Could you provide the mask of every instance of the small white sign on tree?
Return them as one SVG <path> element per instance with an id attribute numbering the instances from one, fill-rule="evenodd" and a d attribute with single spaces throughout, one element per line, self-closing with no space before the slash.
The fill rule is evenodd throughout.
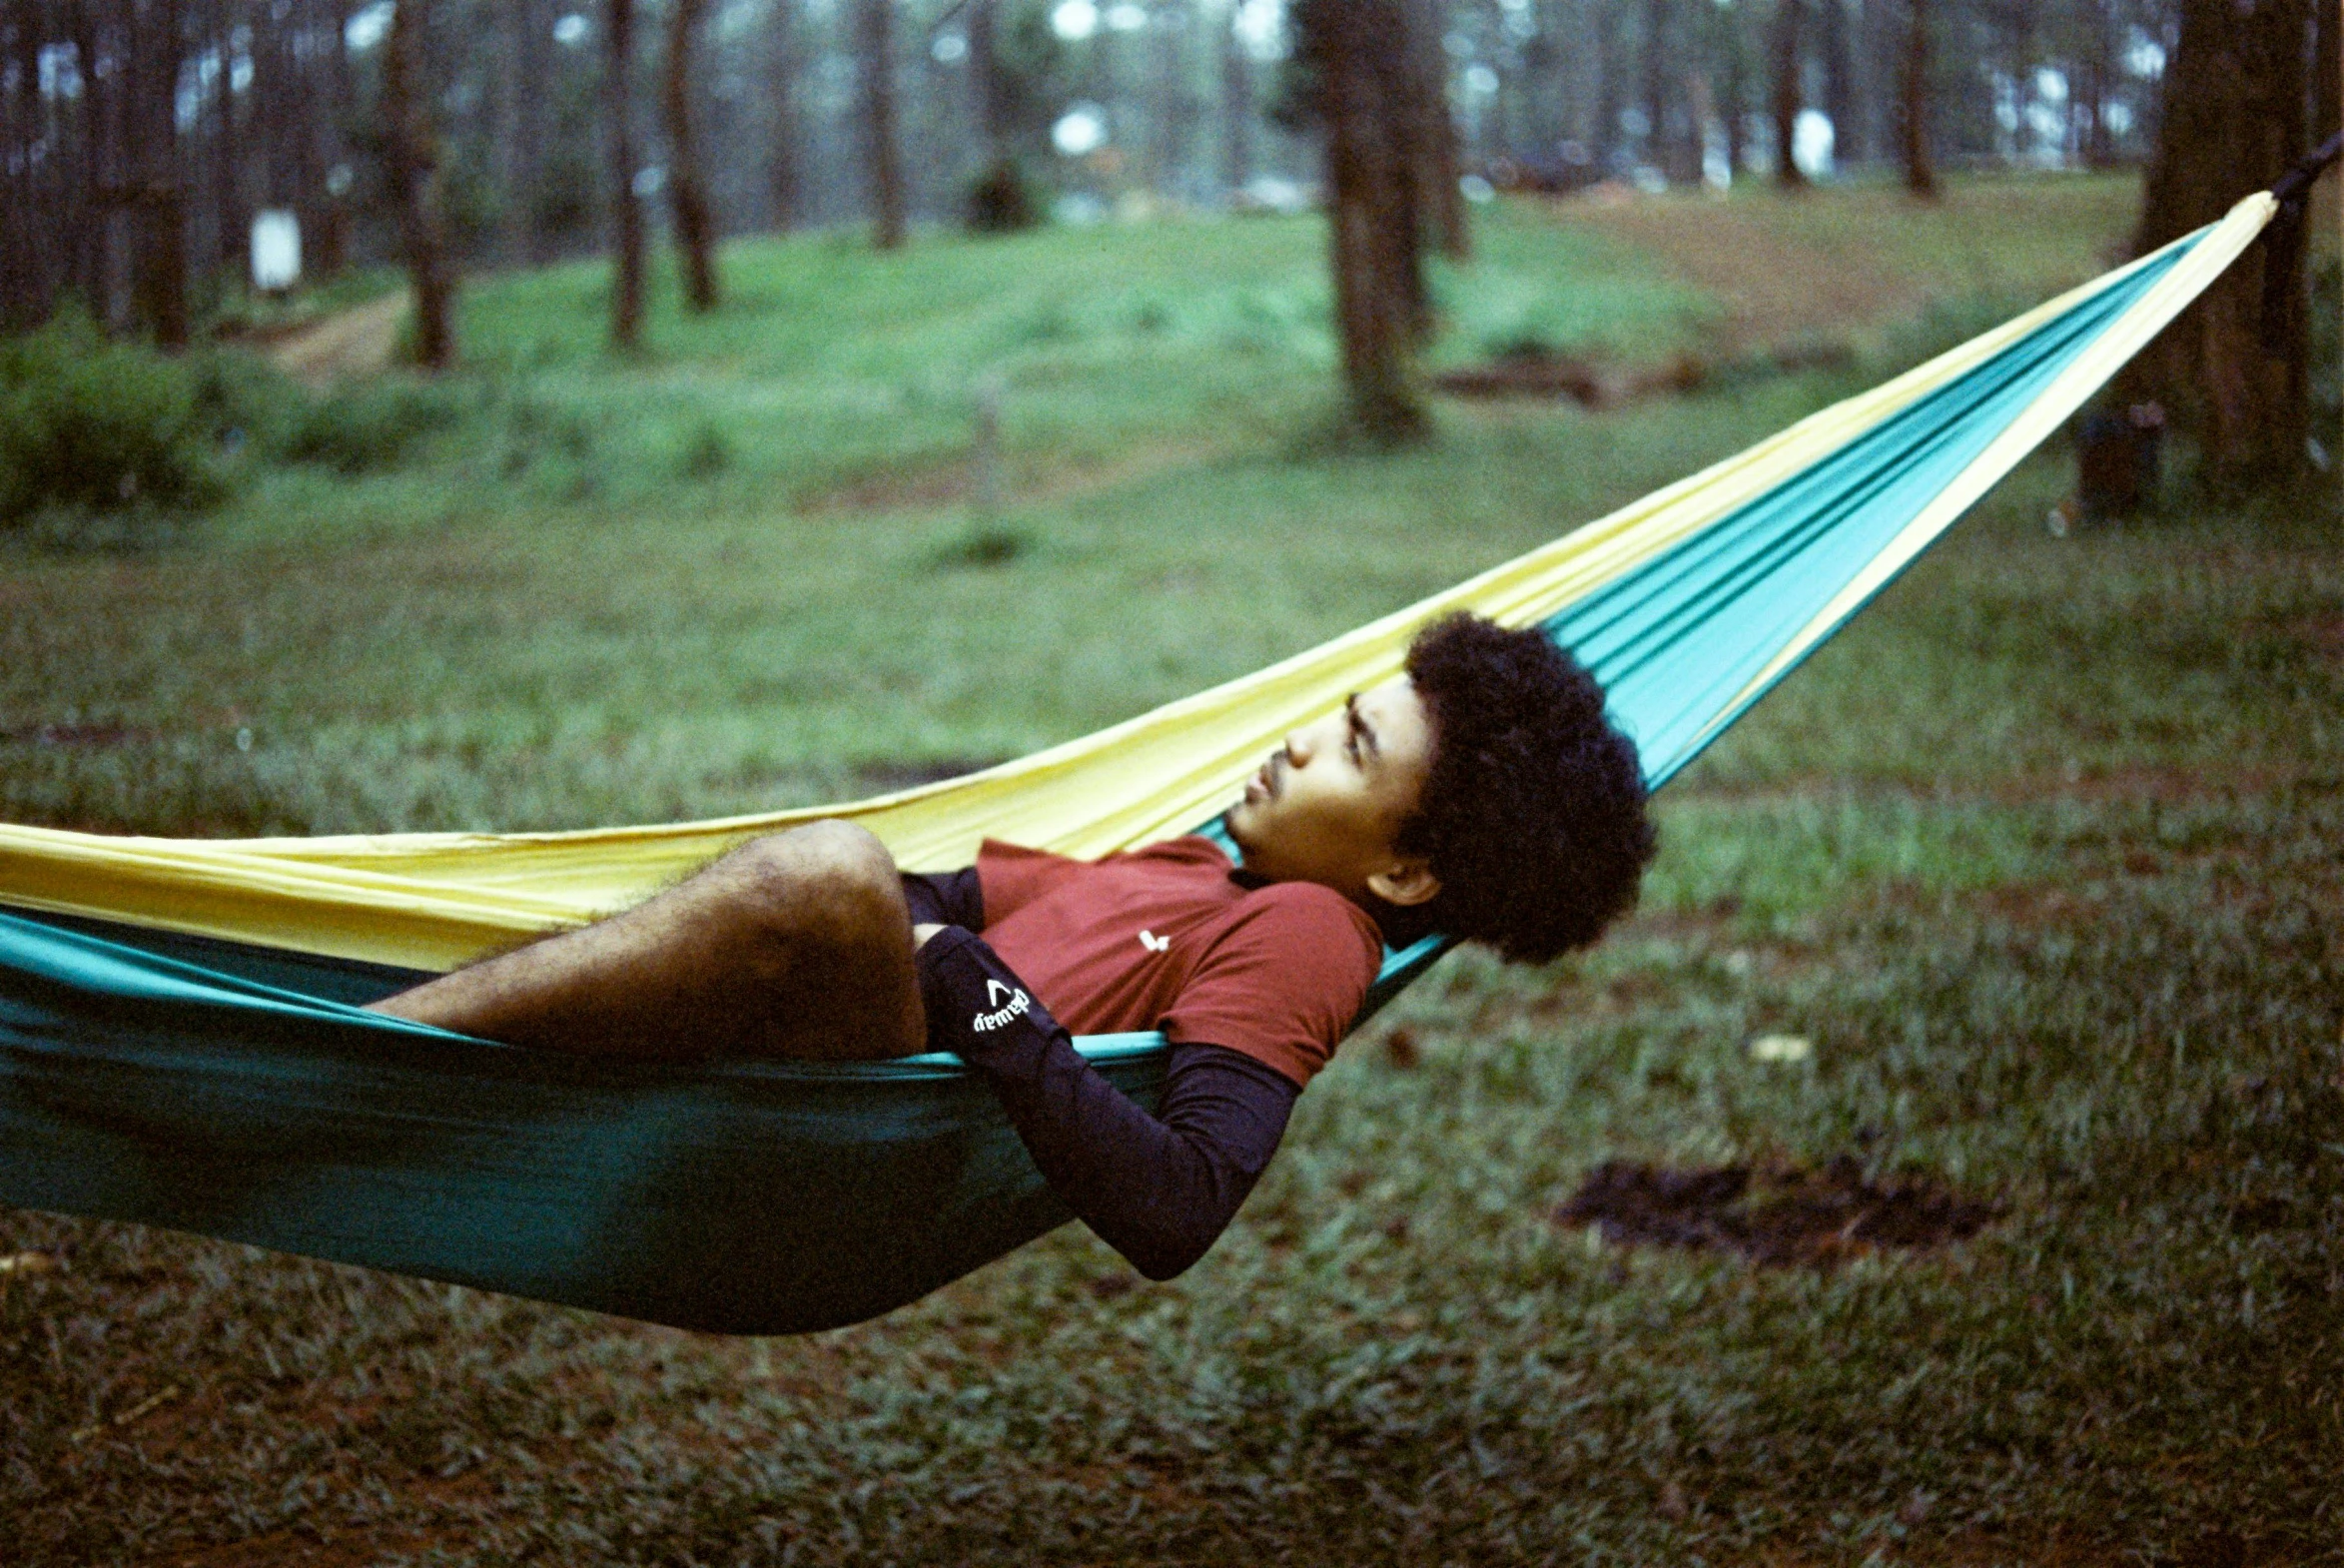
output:
<path id="1" fill-rule="evenodd" d="M 270 209 L 257 212 L 252 223 L 250 254 L 253 286 L 259 292 L 272 293 L 290 290 L 299 280 L 301 271 L 301 243 L 299 221 L 291 210 Z"/>

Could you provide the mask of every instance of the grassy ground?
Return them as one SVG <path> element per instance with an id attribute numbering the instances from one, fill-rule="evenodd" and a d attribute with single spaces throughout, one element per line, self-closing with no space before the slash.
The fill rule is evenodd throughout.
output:
<path id="1" fill-rule="evenodd" d="M 2056 540 L 2040 527 L 2066 471 L 2055 453 L 2028 468 L 1670 791 L 1644 911 L 1595 954 L 1524 973 L 1459 954 L 1343 1050 L 1231 1234 L 1181 1281 L 1149 1287 L 1075 1226 L 873 1325 L 791 1341 L 719 1341 L 121 1225 L 0 1211 L 0 1254 L 63 1254 L 63 1270 L 0 1272 L 0 1496 L 15 1562 L 1109 1561 L 2315 1562 L 2344 1539 L 2344 564 L 2334 492 L 2243 509 L 2179 502 L 2148 522 Z M 0 562 L 0 806 L 10 818 L 157 832 L 565 825 L 798 801 L 1064 737 L 1294 649 L 1489 563 L 1785 422 L 1834 389 L 1811 377 L 1615 410 L 1450 407 L 1429 450 L 1363 455 L 1318 435 L 1325 357 L 1314 232 L 1278 223 L 1066 233 L 877 262 L 827 239 L 734 251 L 737 317 L 656 324 L 649 365 L 613 370 L 594 351 L 590 273 L 562 271 L 473 290 L 456 423 L 378 475 L 265 474 L 236 509 L 152 552 L 66 555 L 17 543 Z M 1840 1154 L 2004 1205 L 1975 1241 L 1817 1272 L 1605 1244 L 1551 1212 L 1605 1159 L 1811 1167 Z M 1738 308 L 1602 220 L 1522 209 L 1484 225 L 1482 263 L 1444 279 L 1461 358 L 1511 334 L 1631 359 L 1688 348 Z M 2125 216 L 2112 184 L 2059 181 L 1999 201 L 2031 271 L 1935 291 L 2038 294 L 2089 274 Z M 1914 267 L 1895 204 L 1727 209 L 1798 244 L 1878 256 L 1899 311 Z M 990 519 L 965 507 L 968 386 L 987 369 L 1006 378 L 1008 502 Z M 1760 1062 L 1747 1045 L 1770 1032 L 1811 1039 L 1807 1062 Z M 1848 323 L 1880 355 L 1902 341 L 1889 318 Z"/>

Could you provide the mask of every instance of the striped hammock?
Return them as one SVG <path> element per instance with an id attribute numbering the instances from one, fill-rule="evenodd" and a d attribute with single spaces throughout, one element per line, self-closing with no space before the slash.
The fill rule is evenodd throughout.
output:
<path id="1" fill-rule="evenodd" d="M 911 870 L 965 866 L 985 835 L 1090 858 L 1212 823 L 1281 735 L 1398 671 L 1413 630 L 1457 608 L 1548 630 L 1594 671 L 1656 785 L 1663 784 L 1880 591 L 2225 269 L 2269 222 L 2277 203 L 2258 192 L 2220 221 L 1521 558 L 1257 673 L 985 773 L 842 806 L 687 824 L 543 834 L 421 834 L 230 841 L 111 837 L 0 824 L 0 1202 L 137 1221 L 694 1328 L 780 1334 L 856 1322 L 916 1298 L 1067 1219 L 984 1085 L 947 1056 L 864 1064 L 622 1064 L 498 1046 L 366 1013 L 358 1005 L 521 938 L 621 910 L 742 840 L 823 815 L 862 822 Z M 1078 1043 L 1097 1067 L 1144 1104 L 1158 1091 L 1165 1052 L 1159 1036 L 1114 1036 Z M 1431 940 L 1386 957 L 1372 1009 L 1440 954 Z"/>

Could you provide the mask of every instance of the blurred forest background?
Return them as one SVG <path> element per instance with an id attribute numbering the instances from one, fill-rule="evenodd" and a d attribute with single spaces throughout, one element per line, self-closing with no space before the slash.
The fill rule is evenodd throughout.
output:
<path id="1" fill-rule="evenodd" d="M 716 246 L 728 235 L 865 222 L 878 249 L 899 248 L 916 221 L 988 233 L 1159 213 L 1327 210 L 1332 228 L 1332 312 L 1353 420 L 1375 437 L 1409 438 L 1427 427 L 1409 365 L 1435 328 L 1424 256 L 1470 257 L 1469 207 L 1505 191 L 1712 188 L 1759 176 L 1788 189 L 1892 167 L 1916 199 L 1935 200 L 1943 170 L 2149 169 L 2134 253 L 2171 240 L 2282 173 L 2337 121 L 2334 9 L 2304 0 L 20 0 L 0 12 L 0 160 L 8 224 L 0 237 L 0 327 L 36 327 L 69 298 L 110 333 L 144 332 L 166 351 L 249 325 L 254 297 L 396 258 L 412 280 L 412 358 L 445 369 L 460 353 L 451 300 L 463 271 L 608 252 L 610 342 L 640 346 L 648 239 L 662 223 L 675 245 L 687 308 L 714 311 L 722 293 Z M 2129 398 L 2170 402 L 2203 437 L 2216 470 L 2294 473 L 2307 429 L 2301 225 L 2283 226 L 2254 350 L 2241 281 L 2128 378 Z"/>
<path id="2" fill-rule="evenodd" d="M 629 226 L 664 219 L 687 247 L 733 234 L 871 221 L 883 246 L 920 221 L 993 227 L 1157 208 L 1298 208 L 1321 172 L 1312 132 L 1346 15 L 1374 34 L 1361 53 L 1398 55 L 1415 92 L 1450 109 L 1423 138 L 1475 196 L 1496 188 L 1565 191 L 1613 178 L 1650 190 L 1771 174 L 1785 181 L 1895 167 L 1926 192 L 1937 168 L 2104 168 L 2144 162 L 2156 146 L 2161 88 L 2187 6 L 2175 0 L 1381 0 L 1350 7 L 1234 0 L 19 0 L 0 13 L 8 245 L 0 258 L 0 321 L 28 326 L 71 291 L 118 328 L 140 319 L 169 337 L 181 287 L 202 317 L 246 278 L 253 214 L 267 208 L 299 214 L 312 275 L 396 257 L 404 193 L 425 177 L 442 246 L 463 267 L 533 264 L 624 243 Z"/>
<path id="3" fill-rule="evenodd" d="M 277 207 L 301 214 L 312 272 L 394 257 L 402 150 L 391 118 L 402 90 L 413 93 L 432 129 L 447 247 L 465 266 L 534 264 L 603 247 L 635 202 L 685 234 L 704 221 L 715 236 L 872 220 L 885 238 L 906 222 L 1018 222 L 1005 169 L 1037 211 L 1079 218 L 1154 204 L 1195 208 L 1294 207 L 1319 175 L 1293 82 L 1294 20 L 1276 0 L 436 0 L 418 4 L 412 87 L 400 84 L 391 0 L 21 0 L 6 9 L 6 198 L 13 222 L 0 307 L 21 326 L 73 289 L 114 322 L 132 311 L 141 256 L 178 248 L 200 313 L 244 275 L 252 213 Z M 1398 14 L 1451 107 L 1457 171 L 1498 188 L 1567 189 L 1611 178 L 1654 188 L 1776 171 L 1787 119 L 1794 168 L 1821 175 L 1898 165 L 1912 156 L 1911 121 L 1940 166 L 2054 169 L 2142 162 L 2155 144 L 2160 80 L 2177 41 L 2180 0 L 1376 0 Z"/>

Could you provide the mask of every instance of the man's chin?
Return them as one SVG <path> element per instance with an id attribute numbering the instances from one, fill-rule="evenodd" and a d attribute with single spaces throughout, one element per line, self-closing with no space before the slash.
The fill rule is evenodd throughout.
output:
<path id="1" fill-rule="evenodd" d="M 1262 827 L 1258 804 L 1249 800 L 1241 800 L 1224 814 L 1223 826 L 1228 836 L 1249 860 L 1259 847 Z"/>

